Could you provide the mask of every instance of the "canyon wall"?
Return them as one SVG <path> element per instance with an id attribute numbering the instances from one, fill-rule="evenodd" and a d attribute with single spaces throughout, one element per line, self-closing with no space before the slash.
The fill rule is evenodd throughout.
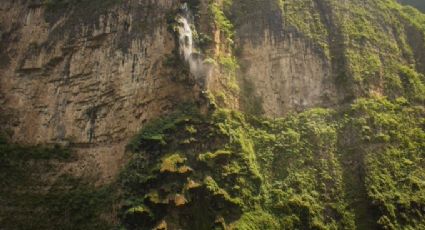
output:
<path id="1" fill-rule="evenodd" d="M 23 229 L 110 229 L 114 227 L 128 229 L 375 229 L 425 229 L 424 172 L 425 34 L 425 16 L 413 8 L 400 6 L 395 0 L 180 0 L 3 0 L 0 6 L 0 227 Z"/>
<path id="2" fill-rule="evenodd" d="M 126 141 L 147 122 L 172 110 L 175 105 L 182 102 L 198 100 L 201 89 L 190 77 L 185 77 L 166 62 L 173 57 L 176 47 L 175 34 L 170 30 L 167 18 L 180 4 L 174 1 L 129 1 L 122 4 L 107 1 L 99 5 L 87 3 L 77 7 L 47 6 L 40 1 L 4 1 L 0 4 L 2 21 L 0 26 L 2 34 L 1 75 L 1 95 L 2 111 L 14 121 L 6 123 L 14 141 L 31 144 L 42 143 L 73 143 L 85 148 Z M 261 101 L 260 109 L 268 116 L 277 116 L 315 106 L 330 105 L 335 101 L 335 88 L 329 62 L 313 44 L 295 31 L 289 32 L 283 28 L 281 14 L 278 10 L 268 18 L 257 17 L 263 24 L 248 20 L 242 25 L 236 27 L 238 34 L 236 42 L 241 51 L 238 57 L 240 63 L 239 82 L 242 92 L 248 83 L 255 89 L 248 95 Z M 201 31 L 211 30 L 207 16 L 205 12 L 197 25 Z M 220 73 L 216 71 L 210 85 L 212 91 L 219 88 Z M 216 28 L 213 32 L 214 42 L 219 48 L 222 36 Z M 201 11 L 207 11 L 208 3 L 202 3 Z M 217 48 L 214 53 L 226 52 Z M 233 107 L 238 107 L 238 103 L 233 100 Z M 274 28 L 270 27 L 270 22 L 274 22 Z M 250 35 L 257 32 L 257 36 Z"/>
<path id="3" fill-rule="evenodd" d="M 2 60 L 1 73 L 2 110 L 13 118 L 13 122 L 10 126 L 15 141 L 25 143 L 71 142 L 81 144 L 108 144 L 125 140 L 139 130 L 145 122 L 169 111 L 174 105 L 197 97 L 193 84 L 177 77 L 173 70 L 164 64 L 175 48 L 174 35 L 168 31 L 167 14 L 178 5 L 175 1 L 160 0 L 162 1 L 129 1 L 124 4 L 108 6 L 91 6 L 92 2 L 77 8 L 58 9 L 29 1 L 1 1 Z"/>
<path id="4" fill-rule="evenodd" d="M 46 5 L 41 1 L 0 1 L 1 60 L 0 85 L 0 110 L 5 119 L 2 125 L 14 142 L 25 144 L 39 144 L 58 143 L 64 145 L 72 145 L 82 159 L 79 163 L 69 169 L 77 174 L 84 172 L 98 174 L 100 170 L 100 181 L 109 180 L 115 177 L 121 166 L 126 143 L 147 122 L 173 110 L 175 105 L 188 101 L 196 101 L 199 96 L 199 88 L 192 79 L 183 77 L 166 64 L 176 46 L 174 34 L 170 32 L 167 17 L 170 11 L 178 7 L 180 3 L 170 0 L 160 1 L 129 1 L 122 4 L 116 4 L 112 1 L 92 2 L 88 1 L 79 6 Z"/>

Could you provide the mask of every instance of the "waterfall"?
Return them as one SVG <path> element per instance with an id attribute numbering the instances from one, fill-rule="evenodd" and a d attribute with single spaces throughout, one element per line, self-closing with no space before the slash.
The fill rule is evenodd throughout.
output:
<path id="1" fill-rule="evenodd" d="M 182 10 L 183 14 L 178 16 L 177 21 L 179 25 L 178 28 L 179 39 L 179 43 L 180 55 L 183 56 L 185 61 L 189 61 L 194 49 L 193 44 L 193 32 L 190 25 L 189 21 L 190 21 L 192 17 L 187 7 L 187 4 L 185 3 L 182 8 Z"/>
<path id="2" fill-rule="evenodd" d="M 193 32 L 191 25 L 193 22 L 193 17 L 186 3 L 184 3 L 181 8 L 181 13 L 178 15 L 176 20 L 178 24 L 177 30 L 179 38 L 179 49 L 180 55 L 189 65 L 190 71 L 193 76 L 200 82 L 204 85 L 208 76 L 211 71 L 211 65 L 205 65 L 203 61 L 203 56 L 197 52 L 197 49 L 193 40 Z"/>

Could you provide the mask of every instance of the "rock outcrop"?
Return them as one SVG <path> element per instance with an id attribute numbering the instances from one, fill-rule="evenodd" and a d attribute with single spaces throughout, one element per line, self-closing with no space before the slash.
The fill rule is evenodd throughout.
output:
<path id="1" fill-rule="evenodd" d="M 425 93 L 425 15 L 411 7 L 404 7 L 394 0 L 62 0 L 0 0 L 0 228 L 37 229 L 109 229 L 113 227 L 129 229 L 355 229 L 425 229 L 424 113 Z"/>
<path id="2" fill-rule="evenodd" d="M 12 111 L 16 120 L 12 128 L 14 141 L 28 143 L 69 142 L 83 144 L 113 143 L 126 140 L 142 127 L 144 123 L 170 110 L 175 104 L 196 98 L 197 94 L 193 83 L 177 78 L 177 74 L 164 64 L 175 48 L 174 35 L 168 31 L 167 13 L 178 5 L 175 1 L 163 0 L 159 1 L 132 1 L 102 9 L 90 7 L 90 3 L 85 3 L 87 8 L 70 6 L 63 9 L 58 9 L 29 1 L 1 1 L 2 54 L 1 91 L 4 96 L 1 107 L 6 111 Z"/>
<path id="3" fill-rule="evenodd" d="M 0 57 L 0 116 L 1 128 L 5 129 L 13 142 L 32 145 L 39 144 L 59 144 L 72 147 L 79 160 L 63 167 L 60 172 L 89 177 L 97 184 L 103 184 L 115 180 L 124 163 L 125 148 L 130 138 L 148 122 L 173 110 L 175 106 L 184 102 L 196 102 L 200 94 L 200 89 L 196 82 L 185 73 L 178 72 L 166 62 L 176 56 L 172 53 L 176 50 L 175 35 L 169 28 L 166 16 L 181 4 L 170 0 L 160 1 L 127 1 L 121 4 L 116 4 L 112 1 L 96 2 L 84 1 L 81 6 L 71 5 L 47 5 L 40 1 L 0 1 L 0 10 L 1 50 Z"/>

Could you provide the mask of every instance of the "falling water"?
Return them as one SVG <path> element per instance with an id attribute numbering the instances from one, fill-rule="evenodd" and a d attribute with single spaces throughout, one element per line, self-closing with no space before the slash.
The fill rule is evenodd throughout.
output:
<path id="1" fill-rule="evenodd" d="M 199 81 L 203 84 L 205 83 L 206 79 L 209 74 L 211 67 L 203 63 L 203 59 L 202 55 L 198 53 L 193 40 L 193 31 L 191 26 L 191 22 L 193 22 L 193 17 L 186 3 L 181 6 L 181 12 L 177 18 L 178 26 L 179 44 L 179 48 L 180 54 L 189 65 L 190 71 L 195 77 Z"/>
<path id="2" fill-rule="evenodd" d="M 193 44 L 193 33 L 189 22 L 191 21 L 192 17 L 187 7 L 187 6 L 186 2 L 182 7 L 182 14 L 178 16 L 177 21 L 179 24 L 178 31 L 179 37 L 179 41 L 180 55 L 184 56 L 185 61 L 189 61 L 194 49 Z"/>

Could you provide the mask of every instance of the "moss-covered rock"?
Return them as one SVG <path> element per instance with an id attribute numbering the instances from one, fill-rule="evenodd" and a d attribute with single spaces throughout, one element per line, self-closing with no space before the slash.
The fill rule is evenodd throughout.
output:
<path id="1" fill-rule="evenodd" d="M 47 146 L 22 146 L 14 144 L 9 144 L 4 140 L 0 145 L 0 228 L 21 230 L 28 229 L 111 229 L 116 223 L 116 217 L 107 219 L 105 215 L 116 215 L 112 210 L 118 199 L 118 195 L 115 185 L 95 186 L 90 178 L 73 175 L 64 171 L 62 166 L 77 161 L 76 157 L 71 150 L 57 146 L 53 147 Z"/>
<path id="2" fill-rule="evenodd" d="M 209 115 L 188 118 L 186 114 L 179 112 L 185 119 L 172 129 L 161 129 L 166 145 L 153 141 L 146 143 L 145 139 L 140 141 L 133 161 L 123 176 L 126 194 L 134 203 L 125 209 L 145 205 L 155 212 L 152 225 L 165 221 L 167 225 L 185 229 L 213 229 L 218 220 L 228 229 L 348 229 L 381 227 L 392 229 L 423 227 L 424 189 L 422 185 L 424 152 L 423 107 L 411 105 L 403 97 L 393 101 L 378 97 L 358 100 L 348 108 L 340 110 L 316 109 L 274 120 L 245 115 L 234 111 L 221 109 Z M 194 137 L 197 141 L 187 145 L 178 140 Z M 188 173 L 181 173 L 180 169 L 185 166 L 193 170 Z M 160 151 L 152 152 L 152 145 L 161 145 Z M 183 120 L 175 115 L 171 115 L 173 122 Z M 130 229 L 137 229 L 140 225 L 128 225 L 124 224 Z M 201 204 L 204 211 L 198 214 Z M 160 174 L 166 171 L 174 174 Z M 188 219 L 186 215 L 197 217 Z M 364 217 L 365 212 L 372 214 Z"/>

